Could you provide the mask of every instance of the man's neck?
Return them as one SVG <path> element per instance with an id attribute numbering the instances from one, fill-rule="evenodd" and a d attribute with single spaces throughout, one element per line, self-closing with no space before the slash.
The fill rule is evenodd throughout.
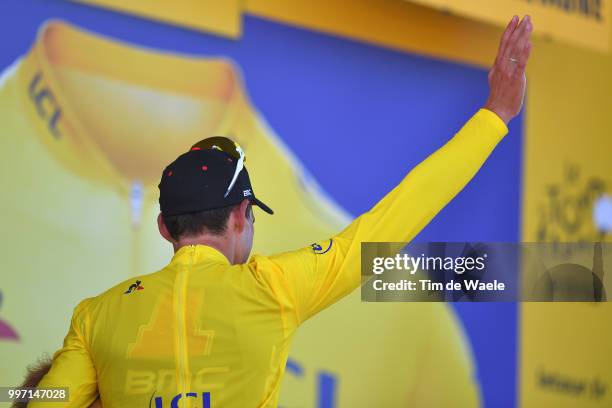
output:
<path id="1" fill-rule="evenodd" d="M 230 238 L 224 235 L 217 235 L 203 234 L 198 236 L 188 237 L 183 238 L 178 241 L 173 243 L 175 253 L 182 247 L 190 245 L 203 245 L 211 247 L 222 253 L 228 260 L 230 264 L 235 264 L 235 256 L 234 245 L 230 242 Z"/>

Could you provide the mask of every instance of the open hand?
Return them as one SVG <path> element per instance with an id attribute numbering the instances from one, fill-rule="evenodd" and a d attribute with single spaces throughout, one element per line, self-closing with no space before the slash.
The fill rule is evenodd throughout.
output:
<path id="1" fill-rule="evenodd" d="M 519 22 L 517 15 L 512 18 L 502 36 L 497 56 L 488 76 L 490 91 L 488 99 L 484 107 L 494 112 L 507 124 L 513 118 L 518 115 L 522 107 L 526 86 L 525 70 L 531 49 L 531 35 L 533 28 L 530 17 L 527 15 Z"/>

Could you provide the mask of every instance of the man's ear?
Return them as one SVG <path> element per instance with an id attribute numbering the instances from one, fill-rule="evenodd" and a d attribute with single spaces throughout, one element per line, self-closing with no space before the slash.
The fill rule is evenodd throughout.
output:
<path id="1" fill-rule="evenodd" d="M 158 227 L 159 231 L 163 238 L 172 243 L 174 243 L 174 240 L 168 230 L 167 227 L 164 222 L 163 217 L 161 213 L 160 212 L 157 218 Z"/>
<path id="2" fill-rule="evenodd" d="M 232 212 L 232 216 L 234 225 L 236 232 L 241 233 L 244 229 L 248 220 L 246 216 L 247 212 L 247 208 L 249 204 L 249 200 L 243 200 L 240 204 L 236 206 Z"/>

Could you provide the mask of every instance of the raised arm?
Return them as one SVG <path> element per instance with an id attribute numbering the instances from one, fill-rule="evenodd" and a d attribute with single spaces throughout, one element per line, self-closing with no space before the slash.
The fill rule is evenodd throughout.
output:
<path id="1" fill-rule="evenodd" d="M 502 37 L 497 57 L 489 74 L 490 94 L 485 106 L 476 113 L 451 140 L 412 170 L 403 181 L 369 211 L 356 219 L 343 231 L 329 240 L 298 250 L 270 257 L 253 257 L 248 266 L 252 272 L 269 281 L 284 304 L 294 305 L 297 325 L 355 289 L 360 283 L 360 258 L 362 242 L 407 242 L 420 232 L 435 215 L 458 194 L 473 177 L 508 130 L 506 124 L 519 113 L 522 106 L 526 84 L 525 69 L 530 50 L 530 36 L 532 26 L 528 16 L 520 23 L 515 16 L 508 25 Z"/>

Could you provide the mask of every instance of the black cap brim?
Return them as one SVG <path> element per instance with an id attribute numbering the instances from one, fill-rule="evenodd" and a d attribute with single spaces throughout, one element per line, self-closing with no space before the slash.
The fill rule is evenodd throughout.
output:
<path id="1" fill-rule="evenodd" d="M 252 197 L 251 201 L 265 212 L 272 215 L 273 214 L 273 210 L 265 204 L 255 197 Z"/>

